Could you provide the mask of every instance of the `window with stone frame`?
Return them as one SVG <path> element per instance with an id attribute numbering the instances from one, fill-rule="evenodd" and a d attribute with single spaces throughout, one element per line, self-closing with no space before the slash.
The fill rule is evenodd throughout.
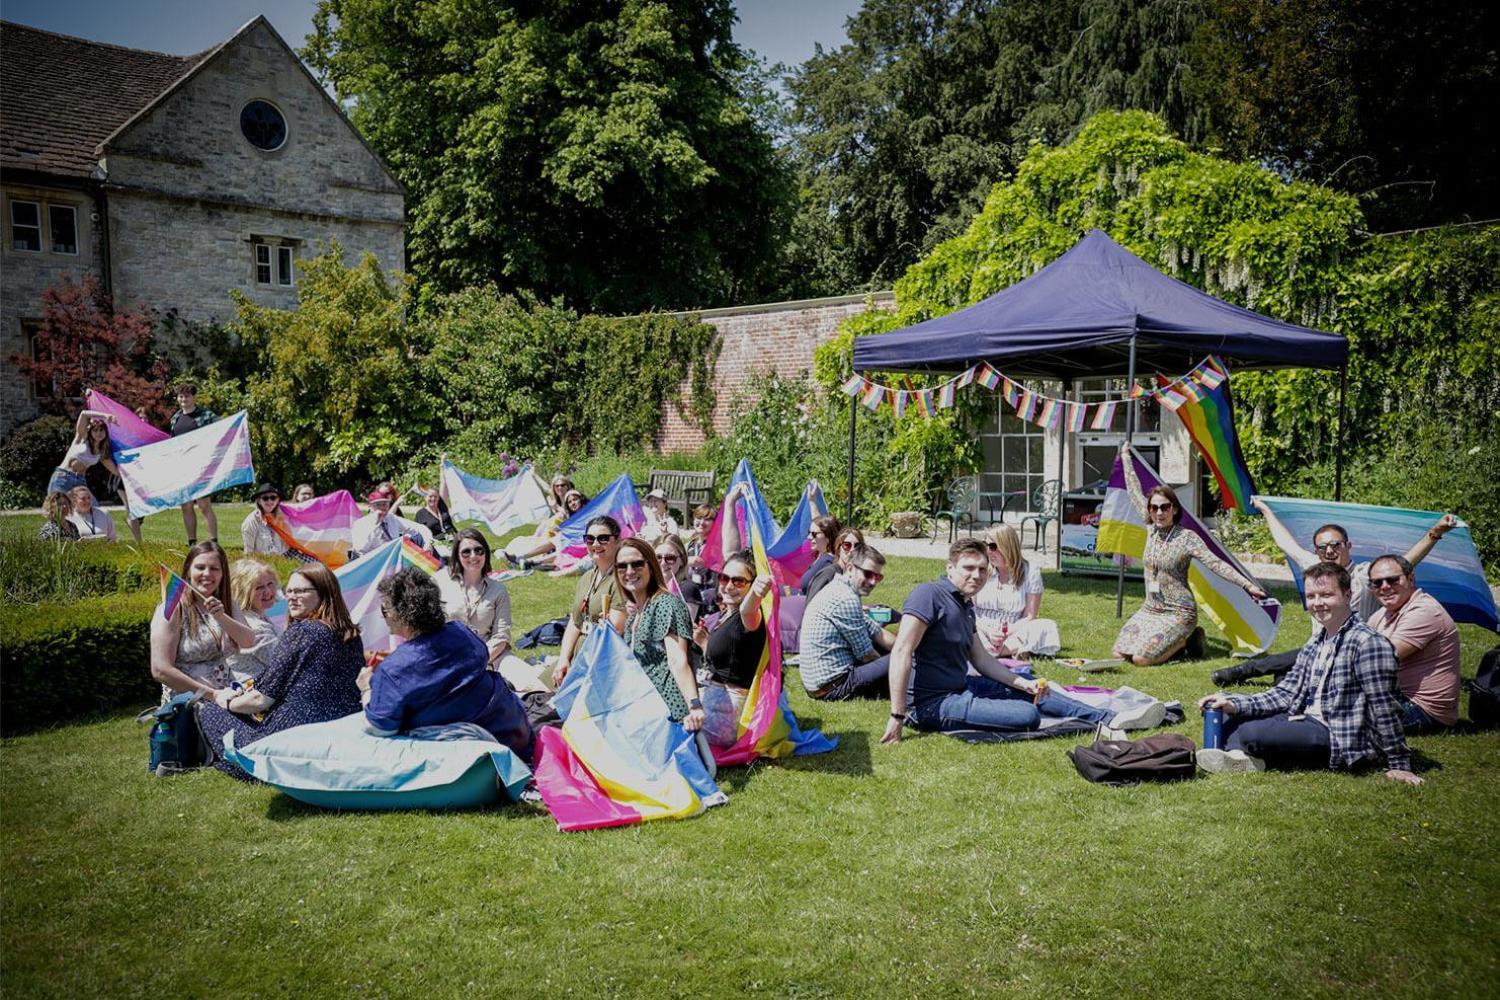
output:
<path id="1" fill-rule="evenodd" d="M 50 204 L 47 206 L 50 237 L 50 249 L 53 254 L 78 255 L 77 217 L 77 209 L 74 205 Z"/>
<path id="2" fill-rule="evenodd" d="M 256 239 L 252 241 L 254 256 L 254 280 L 257 285 L 288 287 L 294 286 L 294 265 L 296 245 L 294 241 L 279 241 L 274 239 Z"/>
<path id="3" fill-rule="evenodd" d="M 12 250 L 27 252 L 42 252 L 42 238 L 40 202 L 10 199 L 10 208 Z"/>

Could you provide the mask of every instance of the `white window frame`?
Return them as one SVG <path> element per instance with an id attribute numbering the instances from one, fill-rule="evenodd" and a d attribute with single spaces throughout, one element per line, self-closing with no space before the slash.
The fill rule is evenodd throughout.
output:
<path id="1" fill-rule="evenodd" d="M 261 240 L 252 241 L 253 253 L 252 264 L 254 285 L 267 287 L 274 287 L 274 263 L 271 243 Z M 260 277 L 264 267 L 265 278 Z"/>
<path id="2" fill-rule="evenodd" d="M 43 204 L 40 200 L 9 198 L 10 213 L 10 228 L 9 251 L 19 253 L 42 253 L 48 244 L 44 238 L 44 215 L 42 209 Z M 37 241 L 36 250 L 17 246 L 15 236 L 18 225 L 15 214 L 17 205 L 30 205 L 35 211 L 37 220 L 34 226 L 28 225 L 19 228 L 35 229 Z"/>
<path id="3" fill-rule="evenodd" d="M 78 256 L 80 242 L 77 206 L 70 204 L 49 202 L 46 206 L 48 238 L 47 243 L 48 251 L 53 254 L 69 256 Z M 55 238 L 55 228 L 52 216 L 53 211 L 65 211 L 72 215 L 73 247 L 71 251 L 57 249 Z"/>
<path id="4" fill-rule="evenodd" d="M 991 506 L 997 516 L 1003 509 L 1014 517 L 1031 512 L 1032 497 L 1036 488 L 1048 480 L 1045 457 L 1047 432 L 1043 427 L 1021 419 L 998 394 L 994 400 L 997 415 L 993 424 L 987 422 L 980 432 L 981 438 L 998 439 L 999 465 L 993 468 L 986 462 L 980 471 L 981 508 L 987 513 Z M 1007 451 L 1019 451 L 1023 457 L 1024 471 L 1006 471 Z M 1055 384 L 1037 383 L 1033 387 L 1036 391 L 1055 396 L 1059 390 Z M 1042 442 L 1042 452 L 1033 468 L 1031 450 L 1034 442 Z M 1012 498 L 1007 495 L 1018 486 L 1024 488 L 1024 496 Z"/>

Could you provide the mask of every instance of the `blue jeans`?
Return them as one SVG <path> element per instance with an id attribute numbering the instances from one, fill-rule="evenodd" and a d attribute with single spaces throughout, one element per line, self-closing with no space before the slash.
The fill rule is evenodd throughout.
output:
<path id="1" fill-rule="evenodd" d="M 1283 712 L 1269 717 L 1244 719 L 1236 715 L 1226 715 L 1223 729 L 1225 750 L 1241 750 L 1250 755 L 1264 760 L 1269 768 L 1284 769 L 1327 769 L 1330 765 L 1330 741 L 1327 727 L 1313 719 L 1304 717 L 1294 720 Z"/>
<path id="2" fill-rule="evenodd" d="M 1448 727 L 1434 719 L 1419 706 L 1400 695 L 1398 702 L 1401 708 L 1401 718 L 1404 732 L 1408 734 L 1427 734 L 1444 731 Z"/>
<path id="3" fill-rule="evenodd" d="M 1041 716 L 1082 719 L 1091 723 L 1107 722 L 1112 714 L 1076 701 L 1049 688 L 1039 703 L 1033 703 L 1032 696 L 986 677 L 967 677 L 965 690 L 929 700 L 914 707 L 911 714 L 920 729 L 943 731 L 967 729 L 987 729 L 1001 731 L 1034 730 L 1039 728 Z"/>
<path id="4" fill-rule="evenodd" d="M 889 697 L 889 666 L 890 656 L 887 654 L 867 663 L 857 664 L 827 693 L 819 700 L 838 701 L 860 698 L 882 699 Z"/>
<path id="5" fill-rule="evenodd" d="M 86 478 L 69 469 L 62 467 L 56 467 L 49 480 L 46 490 L 48 494 L 55 492 L 62 492 L 66 493 L 78 486 L 87 486 Z"/>

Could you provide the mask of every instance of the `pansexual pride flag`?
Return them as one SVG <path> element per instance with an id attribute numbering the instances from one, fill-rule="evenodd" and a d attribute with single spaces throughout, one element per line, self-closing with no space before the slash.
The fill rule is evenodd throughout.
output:
<path id="1" fill-rule="evenodd" d="M 809 482 L 803 491 L 787 525 L 782 527 L 771 512 L 747 459 L 740 459 L 725 495 L 743 482 L 750 492 L 749 502 L 736 504 L 736 523 L 742 546 L 749 547 L 751 536 L 749 522 L 753 519 L 761 538 L 771 540 L 766 547 L 771 572 L 778 586 L 795 586 L 814 558 L 808 535 L 813 518 L 827 514 L 828 507 L 817 482 Z M 721 544 L 723 508 L 722 502 L 705 543 L 702 558 L 711 569 L 722 568 L 724 555 Z"/>
<path id="2" fill-rule="evenodd" d="M 560 547 L 555 564 L 558 570 L 569 569 L 588 555 L 583 539 L 588 524 L 595 516 L 610 515 L 621 525 L 622 537 L 631 537 L 637 534 L 644 522 L 644 515 L 632 482 L 627 474 L 623 474 L 581 509 L 561 523 L 557 532 L 557 541 Z"/>
<path id="3" fill-rule="evenodd" d="M 86 408 L 111 414 L 116 418 L 116 423 L 109 425 L 110 440 L 114 450 L 134 448 L 167 440 L 170 436 L 167 432 L 155 427 L 138 417 L 126 406 L 91 388 L 85 395 Z"/>
<path id="4" fill-rule="evenodd" d="M 1367 562 L 1382 554 L 1407 552 L 1442 515 L 1434 512 L 1317 500 L 1276 497 L 1260 497 L 1295 538 L 1310 548 L 1314 531 L 1329 523 L 1340 525 L 1349 535 L 1352 565 Z M 1468 525 L 1461 523 L 1444 535 L 1414 570 L 1416 584 L 1440 603 L 1456 622 L 1472 623 L 1494 630 L 1500 629 L 1500 618 Z M 1300 591 L 1303 587 L 1302 567 L 1291 557 L 1287 560 Z"/>
<path id="5" fill-rule="evenodd" d="M 735 504 L 736 522 L 742 545 L 748 545 L 749 533 L 747 519 L 755 517 L 762 538 L 781 538 L 782 528 L 775 520 L 767 504 L 748 460 L 743 457 L 737 464 L 725 492 L 725 497 L 738 485 L 745 484 L 750 491 L 752 502 Z M 709 530 L 701 556 L 707 566 L 716 570 L 722 568 L 725 554 L 722 550 L 722 530 L 723 504 L 721 499 L 718 512 Z"/>
<path id="6" fill-rule="evenodd" d="M 172 509 L 231 486 L 253 483 L 255 476 L 251 455 L 247 412 L 240 412 L 188 433 L 154 443 L 115 452 L 114 458 L 123 481 L 131 517 L 141 517 Z"/>
<path id="7" fill-rule="evenodd" d="M 1216 480 L 1223 506 L 1247 513 L 1253 513 L 1250 501 L 1254 488 L 1235 430 L 1228 377 L 1219 377 L 1217 369 L 1204 369 L 1200 367 L 1190 377 L 1171 383 L 1158 376 L 1160 387 L 1156 395 L 1164 406 L 1177 414 Z M 1199 370 L 1207 370 L 1217 381 L 1211 386 L 1196 379 Z"/>
<path id="8" fill-rule="evenodd" d="M 356 503 L 348 490 L 340 490 L 329 494 L 299 503 L 283 502 L 268 523 L 274 532 L 285 542 L 289 549 L 309 559 L 321 562 L 333 570 L 347 563 L 347 555 L 353 546 L 353 524 L 361 516 Z"/>
<path id="9" fill-rule="evenodd" d="M 538 731 L 534 765 L 537 790 L 562 831 L 576 831 L 637 824 L 654 820 L 691 818 L 728 799 L 714 781 L 698 751 L 696 737 L 669 719 L 667 705 L 622 638 L 610 626 L 591 629 L 552 703 L 564 720 L 562 727 L 544 727 Z"/>
<path id="10" fill-rule="evenodd" d="M 1262 602 L 1251 597 L 1237 585 L 1209 571 L 1194 560 L 1189 568 L 1189 586 L 1198 605 L 1224 633 L 1239 652 L 1257 653 L 1269 648 L 1276 635 L 1280 614 L 1280 603 L 1270 598 Z M 1121 459 L 1117 456 L 1100 514 L 1096 551 L 1142 558 L 1147 532 L 1145 521 L 1128 494 Z M 1213 554 L 1233 566 L 1248 578 L 1252 576 L 1196 517 L 1184 509 L 1180 526 L 1199 535 Z M 1143 493 L 1147 493 L 1161 481 L 1154 470 L 1132 449 L 1130 454 Z"/>
<path id="11" fill-rule="evenodd" d="M 502 535 L 520 526 L 538 524 L 552 514 L 546 498 L 546 487 L 538 478 L 529 464 L 522 467 L 515 476 L 500 480 L 485 479 L 465 472 L 444 457 L 441 467 L 441 488 L 453 519 L 480 519 L 495 535 Z"/>

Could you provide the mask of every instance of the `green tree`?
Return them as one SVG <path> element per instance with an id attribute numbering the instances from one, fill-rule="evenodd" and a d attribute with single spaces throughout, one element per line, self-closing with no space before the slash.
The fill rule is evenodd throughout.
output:
<path id="1" fill-rule="evenodd" d="M 258 305 L 234 292 L 237 314 L 233 329 L 245 349 L 259 358 L 260 367 L 245 380 L 239 403 L 249 409 L 258 470 L 288 482 L 300 479 L 348 484 L 351 479 L 374 481 L 385 478 L 433 429 L 433 404 L 419 381 L 418 344 L 412 341 L 404 318 L 410 294 L 407 278 L 383 274 L 372 254 L 347 267 L 342 249 L 336 243 L 322 256 L 299 264 L 297 309 L 281 310 Z M 234 385 L 209 385 L 214 402 L 236 399 Z"/>
<path id="2" fill-rule="evenodd" d="M 615 312 L 718 305 L 760 296 L 776 273 L 790 191 L 785 172 L 745 90 L 756 80 L 746 56 L 732 41 L 733 10 L 728 0 L 564 0 L 543 4 L 506 0 L 321 0 L 306 55 L 352 106 L 352 119 L 408 187 L 410 265 L 417 278 L 440 292 L 491 282 L 503 291 L 526 289 L 586 311 Z"/>

